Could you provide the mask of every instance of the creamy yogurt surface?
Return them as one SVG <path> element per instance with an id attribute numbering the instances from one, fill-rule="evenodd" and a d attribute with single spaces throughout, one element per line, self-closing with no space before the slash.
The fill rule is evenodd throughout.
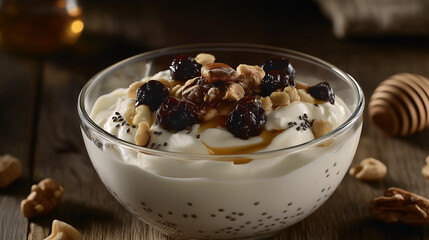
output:
<path id="1" fill-rule="evenodd" d="M 332 151 L 337 151 L 340 146 L 334 143 L 308 152 L 300 152 L 287 156 L 274 157 L 260 161 L 252 161 L 252 159 L 246 159 L 219 161 L 210 160 L 210 155 L 229 155 L 271 151 L 298 145 L 313 140 L 321 134 L 314 130 L 313 121 L 318 120 L 322 121 L 322 126 L 329 125 L 328 130 L 322 133 L 322 135 L 340 126 L 352 114 L 340 97 L 335 97 L 335 102 L 312 100 L 310 95 L 297 87 L 294 95 L 290 91 L 286 104 L 275 106 L 274 92 L 269 96 L 263 98 L 258 96 L 261 102 L 268 99 L 273 104 L 267 107 L 263 104 L 266 116 L 264 129 L 260 135 L 243 139 L 236 136 L 223 125 L 213 124 L 217 118 L 199 122 L 185 129 L 177 131 L 171 131 L 162 127 L 156 119 L 156 111 L 147 113 L 144 121 L 148 124 L 147 134 L 150 136 L 144 146 L 148 148 L 171 152 L 207 155 L 207 159 L 203 158 L 198 161 L 191 161 L 162 158 L 127 150 L 120 149 L 116 152 L 122 160 L 136 165 L 152 173 L 168 177 L 193 178 L 236 179 L 249 173 L 254 178 L 270 176 L 279 176 L 302 166 L 316 159 L 320 153 L 332 148 Z M 136 141 L 140 126 L 136 119 L 136 97 L 130 97 L 130 91 L 133 87 L 133 83 L 129 88 L 119 88 L 112 92 L 99 97 L 92 108 L 90 115 L 94 122 L 107 132 L 125 141 L 139 145 Z M 157 80 L 168 86 L 172 95 L 176 94 L 174 90 L 177 83 L 172 77 L 169 69 L 143 79 L 136 84 L 141 86 L 151 80 Z M 238 74 L 246 74 L 242 69 Z M 283 90 L 276 91 L 281 95 Z M 303 84 L 306 79 L 300 79 Z M 297 97 L 299 92 L 301 98 Z M 296 84 L 302 86 L 306 85 Z"/>

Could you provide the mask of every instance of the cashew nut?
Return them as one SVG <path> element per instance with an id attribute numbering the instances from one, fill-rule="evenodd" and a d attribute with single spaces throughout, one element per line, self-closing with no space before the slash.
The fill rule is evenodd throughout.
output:
<path id="1" fill-rule="evenodd" d="M 215 56 L 211 54 L 204 53 L 200 53 L 193 59 L 197 62 L 202 65 L 211 64 L 209 63 L 214 63 L 215 61 Z"/>
<path id="2" fill-rule="evenodd" d="M 46 238 L 43 240 L 79 240 L 83 237 L 82 236 L 80 232 L 70 225 L 64 222 L 58 220 L 54 220 L 52 224 L 52 231 L 50 235 Z"/>
<path id="3" fill-rule="evenodd" d="M 381 179 L 386 175 L 387 171 L 387 167 L 380 161 L 374 158 L 367 158 L 363 160 L 357 165 L 356 165 L 349 170 L 349 174 L 360 180 L 367 181 L 379 180 Z"/>

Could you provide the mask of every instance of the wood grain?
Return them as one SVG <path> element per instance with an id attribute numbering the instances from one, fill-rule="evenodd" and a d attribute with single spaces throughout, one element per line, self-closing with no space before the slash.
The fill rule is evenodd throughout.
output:
<path id="1" fill-rule="evenodd" d="M 116 2 L 109 0 L 102 4 L 98 1 L 85 2 L 87 16 L 111 17 L 110 22 L 119 16 L 122 24 L 104 24 L 98 17 L 95 23 L 89 18 L 87 24 L 89 30 L 73 48 L 39 59 L 15 56 L 0 51 L 0 130 L 7 138 L 0 138 L 0 154 L 8 152 L 20 158 L 24 165 L 24 177 L 9 187 L 0 190 L 0 239 L 28 239 L 39 240 L 49 235 L 52 222 L 56 218 L 75 226 L 83 235 L 84 239 L 148 239 L 165 240 L 170 239 L 148 226 L 133 216 L 113 198 L 103 185 L 90 162 L 82 141 L 76 107 L 78 93 L 86 81 L 97 72 L 115 62 L 142 51 L 175 45 L 202 42 L 236 42 L 257 43 L 295 49 L 323 59 L 350 73 L 360 84 L 368 101 L 372 92 L 381 81 L 395 73 L 410 72 L 429 77 L 429 45 L 426 39 L 367 39 L 344 41 L 333 38 L 329 22 L 319 13 L 316 6 L 308 1 L 291 1 L 273 9 L 268 5 L 257 8 L 250 6 L 240 7 L 238 3 L 231 3 L 232 9 L 226 10 L 225 14 L 235 14 L 233 20 L 216 18 L 216 11 L 210 8 L 205 11 L 195 11 L 196 7 L 179 10 L 178 2 L 173 4 L 169 14 L 160 15 L 158 11 L 167 9 L 169 2 L 150 5 L 136 4 L 132 10 L 117 6 Z M 370 121 L 365 110 L 363 132 L 353 164 L 367 157 L 376 157 L 388 166 L 387 177 L 377 183 L 363 183 L 347 175 L 333 195 L 320 209 L 303 221 L 283 231 L 273 239 L 429 239 L 429 226 L 390 225 L 375 221 L 369 215 L 368 207 L 371 199 L 382 194 L 387 187 L 398 187 L 429 197 L 429 180 L 423 178 L 420 171 L 429 152 L 429 129 L 405 138 L 390 138 L 382 134 Z M 62 202 L 56 210 L 47 216 L 28 221 L 19 213 L 19 203 L 28 193 L 32 183 L 36 183 L 46 177 L 52 177 L 65 187 L 65 194 Z M 210 28 L 202 34 L 197 34 L 195 25 L 172 25 L 178 17 L 184 15 L 183 22 L 189 22 L 194 19 L 203 19 L 203 25 Z M 136 31 L 139 22 L 150 28 L 148 19 L 156 23 L 157 30 L 150 35 L 152 28 Z M 117 26 L 123 26 L 127 23 L 131 24 L 119 31 Z M 223 34 L 219 34 L 221 27 L 227 27 Z"/>
<path id="2" fill-rule="evenodd" d="M 0 190 L 0 239 L 24 239 L 27 234 L 28 220 L 20 213 L 20 201 L 25 198 L 29 191 L 29 184 L 31 164 L 34 148 L 31 147 L 34 140 L 34 130 L 37 116 L 36 111 L 36 106 L 40 76 L 39 72 L 40 66 L 36 60 L 19 57 L 15 57 L 10 55 L 0 54 L 0 116 L 1 135 L 0 142 L 0 155 L 6 154 L 10 154 L 20 159 L 23 167 L 23 173 L 20 179 L 19 179 L 7 187 Z"/>

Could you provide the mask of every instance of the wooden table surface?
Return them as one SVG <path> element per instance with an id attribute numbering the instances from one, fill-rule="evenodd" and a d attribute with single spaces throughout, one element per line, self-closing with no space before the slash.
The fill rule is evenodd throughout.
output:
<path id="1" fill-rule="evenodd" d="M 129 6 L 111 1 L 92 1 L 83 5 L 86 27 L 79 41 L 72 47 L 43 56 L 17 54 L 6 47 L 0 53 L 0 154 L 10 153 L 20 159 L 24 168 L 22 177 L 11 185 L 0 190 L 0 239 L 43 239 L 49 235 L 52 221 L 58 219 L 73 225 L 82 233 L 84 239 L 169 239 L 129 214 L 108 192 L 95 172 L 86 152 L 80 132 L 76 107 L 79 91 L 89 78 L 104 68 L 122 59 L 144 51 L 181 44 L 209 42 L 238 42 L 262 44 L 294 49 L 324 59 L 351 74 L 360 84 L 368 101 L 372 92 L 381 81 L 394 74 L 404 72 L 416 73 L 429 77 L 429 39 L 424 37 L 416 38 L 407 37 L 369 38 L 338 40 L 333 36 L 330 22 L 320 13 L 318 7 L 311 1 L 285 1 L 281 4 L 268 1 L 261 6 L 236 3 L 214 8 L 211 2 L 195 2 L 189 7 L 182 7 L 177 3 L 158 2 L 147 5 L 137 1 L 129 1 Z M 362 183 L 347 174 L 337 190 L 323 206 L 309 217 L 272 238 L 277 240 L 286 239 L 429 239 L 429 226 L 390 225 L 378 222 L 370 217 L 368 209 L 370 200 L 381 195 L 388 187 L 396 186 L 429 197 L 429 180 L 423 178 L 420 171 L 429 152 L 429 129 L 409 137 L 392 138 L 382 135 L 371 122 L 365 108 L 363 133 L 353 163 L 367 157 L 376 157 L 388 166 L 387 176 L 383 180 L 372 183 Z M 56 210 L 47 216 L 29 220 L 24 217 L 19 210 L 20 202 L 29 194 L 31 185 L 47 177 L 51 177 L 65 187 L 65 193 L 62 202 Z"/>

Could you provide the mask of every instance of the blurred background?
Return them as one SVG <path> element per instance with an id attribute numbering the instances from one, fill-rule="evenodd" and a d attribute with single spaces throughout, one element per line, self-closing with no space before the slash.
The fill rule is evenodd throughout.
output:
<path id="1" fill-rule="evenodd" d="M 263 1 L 148 1 L 128 0 L 124 1 L 104 0 L 79 1 L 74 0 L 0 0 L 0 45 L 2 51 L 27 55 L 56 56 L 63 62 L 105 66 L 115 61 L 145 51 L 175 45 L 208 42 L 236 42 L 253 43 L 285 47 L 317 55 L 318 49 L 328 47 L 327 51 L 338 51 L 338 42 L 366 43 L 369 41 L 377 43 L 388 41 L 415 41 L 427 43 L 429 31 L 429 0 L 313 0 Z M 335 45 L 335 49 L 328 48 Z"/>

